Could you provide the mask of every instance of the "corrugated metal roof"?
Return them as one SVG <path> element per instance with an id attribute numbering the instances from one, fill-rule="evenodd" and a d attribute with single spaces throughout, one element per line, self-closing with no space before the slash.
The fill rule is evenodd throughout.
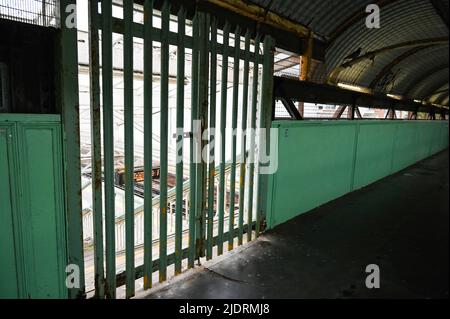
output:
<path id="1" fill-rule="evenodd" d="M 448 36 L 448 28 L 437 14 L 429 1 L 419 0 L 402 0 L 393 3 L 381 11 L 381 29 L 367 29 L 364 22 L 356 24 L 345 32 L 338 41 L 331 46 L 327 52 L 327 57 L 328 73 L 343 62 L 344 57 L 361 47 L 363 53 L 370 52 L 385 47 L 399 43 L 418 40 Z M 349 78 L 342 78 L 343 82 Z"/>
<path id="2" fill-rule="evenodd" d="M 449 91 L 449 83 L 446 83 L 445 85 L 438 89 L 438 93 L 431 96 L 430 97 L 430 102 L 433 103 L 442 103 L 445 98 L 448 97 Z"/>
<path id="3" fill-rule="evenodd" d="M 443 86 L 448 82 L 448 78 L 449 68 L 447 67 L 435 73 L 431 76 L 425 81 L 420 83 L 411 93 L 411 95 L 419 99 L 424 99 L 429 97 L 430 93 L 439 89 Z"/>
<path id="4" fill-rule="evenodd" d="M 400 50 L 391 51 L 384 54 L 378 56 L 373 60 L 367 60 L 355 65 L 352 67 L 344 70 L 341 74 L 341 78 L 346 80 L 343 82 L 352 80 L 352 84 L 357 84 L 364 87 L 369 87 L 372 81 L 385 66 L 398 57 L 404 53 L 409 49 L 398 49 Z"/>
<path id="5" fill-rule="evenodd" d="M 428 48 L 406 59 L 392 70 L 400 74 L 399 75 L 395 89 L 395 94 L 407 94 L 406 89 L 419 79 L 421 75 L 428 70 L 432 70 L 448 62 L 449 48 L 448 44 Z"/>
<path id="6" fill-rule="evenodd" d="M 324 1 L 310 0 L 252 0 L 248 1 L 258 5 L 293 21 L 309 27 L 316 33 L 323 36 L 328 36 L 342 24 L 348 17 L 364 9 L 366 5 L 370 1 L 364 0 L 328 0 Z"/>
<path id="7" fill-rule="evenodd" d="M 319 82 L 324 82 L 332 71 L 343 63 L 345 57 L 361 48 L 363 54 L 393 45 L 410 41 L 418 41 L 434 38 L 444 38 L 449 36 L 448 26 L 438 12 L 439 8 L 448 10 L 449 5 L 447 0 L 331 0 L 324 1 L 312 0 L 247 0 L 293 21 L 309 27 L 317 34 L 329 39 L 330 37 L 334 40 L 327 49 L 325 65 L 321 72 L 315 72 L 313 80 Z M 401 69 L 394 86 L 388 87 L 389 91 L 404 93 L 405 88 L 409 86 L 414 73 L 436 67 L 437 62 L 449 59 L 448 44 L 439 46 L 439 49 L 432 48 L 420 51 L 401 62 L 392 69 L 394 73 Z M 338 81 L 364 86 L 369 86 L 379 72 L 412 47 L 393 50 L 377 55 L 374 61 L 366 60 L 356 64 L 339 73 Z M 381 28 L 370 30 L 365 26 L 365 7 L 373 2 L 381 5 Z M 423 90 L 432 89 L 440 78 L 430 78 Z M 439 2 L 438 8 L 434 7 L 433 2 Z"/>

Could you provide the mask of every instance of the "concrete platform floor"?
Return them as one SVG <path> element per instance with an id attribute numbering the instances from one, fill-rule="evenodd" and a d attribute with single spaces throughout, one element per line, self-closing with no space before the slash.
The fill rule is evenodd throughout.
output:
<path id="1" fill-rule="evenodd" d="M 214 264 L 208 265 L 161 289 L 150 293 L 144 298 L 178 298 L 182 299 L 207 298 L 252 298 L 445 298 L 449 298 L 449 152 L 445 151 L 397 174 L 382 180 L 377 183 L 318 208 L 270 231 L 249 245 Z M 365 287 L 365 269 L 368 264 L 377 264 L 381 271 L 381 289 L 370 290 Z"/>

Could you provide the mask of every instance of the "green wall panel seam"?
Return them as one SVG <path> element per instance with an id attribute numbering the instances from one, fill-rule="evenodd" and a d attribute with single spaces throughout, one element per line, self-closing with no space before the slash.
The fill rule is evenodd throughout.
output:
<path id="1" fill-rule="evenodd" d="M 355 180 L 355 173 L 357 157 L 358 146 L 359 136 L 360 127 L 359 123 L 358 123 L 355 128 L 355 137 L 353 155 L 353 160 L 352 167 L 350 191 L 352 191 L 354 190 Z"/>

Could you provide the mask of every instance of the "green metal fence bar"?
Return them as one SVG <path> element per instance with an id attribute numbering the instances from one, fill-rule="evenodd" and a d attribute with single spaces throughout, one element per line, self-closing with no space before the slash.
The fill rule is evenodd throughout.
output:
<path id="1" fill-rule="evenodd" d="M 199 61 L 199 108 L 200 130 L 201 133 L 205 132 L 208 127 L 208 101 L 209 94 L 208 90 L 209 68 L 209 50 L 208 46 L 209 42 L 209 29 L 210 19 L 208 14 L 204 13 L 199 13 L 200 21 L 200 36 Z M 206 181 L 207 173 L 207 167 L 206 162 L 203 157 L 203 150 L 206 148 L 207 142 L 201 135 L 200 138 L 199 144 L 201 152 L 199 153 L 201 157 L 198 162 L 197 177 L 197 207 L 198 205 L 197 214 L 197 257 L 205 257 L 206 219 L 206 211 L 207 185 Z"/>
<path id="2" fill-rule="evenodd" d="M 215 170 L 217 163 L 215 157 L 215 152 L 216 142 L 215 138 L 216 122 L 216 106 L 217 76 L 217 19 L 213 18 L 211 25 L 211 41 L 210 52 L 211 56 L 210 86 L 210 129 L 209 150 L 209 154 L 211 158 L 209 164 L 208 193 L 208 210 L 207 233 L 207 247 L 206 256 L 208 260 L 212 259 L 213 249 L 213 227 L 215 208 L 215 176 L 216 172 Z"/>
<path id="3" fill-rule="evenodd" d="M 228 66 L 229 44 L 229 32 L 230 26 L 226 21 L 223 31 L 222 63 L 221 96 L 221 104 L 220 127 L 221 144 L 219 176 L 219 185 L 218 208 L 218 255 L 223 254 L 224 224 L 225 196 L 226 189 L 225 188 L 225 163 L 226 159 L 225 155 L 226 147 L 226 136 L 225 132 L 226 126 L 227 98 Z"/>
<path id="4" fill-rule="evenodd" d="M 264 49 L 263 72 L 261 88 L 261 113 L 259 127 L 264 130 L 260 132 L 259 137 L 260 153 L 265 152 L 270 155 L 270 131 L 272 119 L 273 99 L 273 80 L 274 58 L 274 47 L 273 38 L 267 35 L 264 40 Z M 257 206 L 256 211 L 257 215 L 256 228 L 256 236 L 260 235 L 262 224 L 266 216 L 267 208 L 267 196 L 266 196 L 268 189 L 268 174 L 261 174 L 261 160 L 259 164 L 257 191 Z M 266 150 L 261 150 L 261 146 L 264 139 L 266 143 Z"/>
<path id="5" fill-rule="evenodd" d="M 260 39 L 260 35 L 256 35 L 254 46 L 255 50 L 255 59 L 253 64 L 252 95 L 252 100 L 250 120 L 250 128 L 252 131 L 250 135 L 249 158 L 249 191 L 248 196 L 249 200 L 248 207 L 247 224 L 250 225 L 253 220 L 253 206 L 254 182 L 255 160 L 255 139 L 256 119 L 258 100 L 258 88 L 259 66 L 259 57 Z M 252 240 L 252 231 L 250 230 L 247 234 L 247 240 L 250 241 Z"/>
<path id="6" fill-rule="evenodd" d="M 134 148 L 133 135 L 134 131 L 133 102 L 133 39 L 131 31 L 131 24 L 133 20 L 133 1 L 126 1 L 123 8 L 125 28 L 124 29 L 124 83 L 124 123 L 125 129 L 124 133 L 125 139 L 125 190 L 126 246 L 126 268 L 127 274 L 126 295 L 127 299 L 133 297 L 135 292 L 135 285 L 134 274 L 135 270 L 134 234 Z"/>
<path id="7" fill-rule="evenodd" d="M 197 101 L 198 99 L 197 110 L 197 125 L 196 129 L 201 131 L 194 131 L 194 138 L 196 155 L 195 170 L 196 181 L 195 188 L 195 214 L 196 212 L 195 219 L 195 255 L 196 259 L 201 256 L 202 224 L 202 190 L 203 186 L 202 171 L 202 156 L 201 152 L 202 148 L 202 140 L 201 135 L 203 127 L 202 125 L 203 111 L 202 91 L 203 85 L 202 81 L 204 80 L 200 70 L 202 68 L 203 58 L 204 43 L 202 42 L 204 23 L 204 13 L 198 12 L 197 16 L 198 16 L 198 67 L 196 71 L 198 82 Z M 199 123 L 201 127 L 198 127 Z"/>
<path id="8" fill-rule="evenodd" d="M 233 89 L 232 122 L 232 163 L 230 179 L 230 194 L 229 217 L 229 232 L 231 235 L 234 228 L 235 210 L 236 166 L 237 137 L 236 133 L 238 117 L 239 91 L 239 71 L 240 61 L 239 55 L 240 45 L 240 35 L 241 31 L 238 25 L 235 32 L 235 50 L 233 70 Z M 234 245 L 234 238 L 230 235 L 228 245 L 228 250 L 232 250 Z"/>
<path id="9" fill-rule="evenodd" d="M 196 150 L 197 152 L 197 157 L 195 173 L 196 175 L 196 187 L 195 191 L 196 197 L 195 203 L 196 207 L 195 211 L 196 215 L 195 231 L 196 235 L 196 242 L 195 247 L 196 253 L 196 258 L 200 257 L 202 253 L 201 251 L 202 247 L 202 214 L 203 216 L 202 207 L 203 181 L 202 172 L 203 162 L 201 153 L 203 141 L 201 135 L 203 131 L 203 84 L 204 78 L 202 72 L 199 70 L 203 69 L 202 63 L 204 63 L 203 55 L 205 44 L 203 39 L 204 25 L 204 13 L 200 12 L 198 14 L 198 54 L 199 60 L 197 72 L 198 72 L 198 105 L 197 103 L 198 113 L 197 124 L 201 126 L 196 128 L 201 130 L 194 133 L 194 140 L 197 146 Z"/>
<path id="10" fill-rule="evenodd" d="M 189 212 L 189 246 L 188 267 L 193 269 L 194 265 L 196 252 L 195 247 L 196 232 L 195 228 L 196 218 L 196 163 L 195 165 L 196 157 L 196 146 L 194 134 L 194 122 L 198 117 L 198 63 L 199 65 L 198 56 L 198 16 L 194 16 L 192 23 L 192 29 L 194 41 L 194 46 L 192 50 L 192 64 L 191 87 L 191 125 L 190 148 L 190 189 Z"/>
<path id="11" fill-rule="evenodd" d="M 89 49 L 90 71 L 90 101 L 91 131 L 91 148 L 92 170 L 92 204 L 94 243 L 94 258 L 95 280 L 95 298 L 104 298 L 104 262 L 103 239 L 103 224 L 102 201 L 102 170 L 101 147 L 101 122 L 100 99 L 100 85 L 99 44 L 99 36 L 97 24 L 98 0 L 90 0 L 88 10 L 89 20 L 91 21 L 89 29 Z"/>
<path id="12" fill-rule="evenodd" d="M 181 7 L 178 14 L 178 34 L 177 57 L 177 115 L 176 120 L 177 126 L 177 147 L 176 170 L 176 210 L 175 233 L 175 274 L 180 274 L 182 270 L 182 242 L 183 194 L 183 144 L 184 122 L 184 94 L 185 72 L 185 50 L 184 46 L 185 30 L 185 10 Z"/>
<path id="13" fill-rule="evenodd" d="M 247 140 L 246 131 L 247 129 L 248 113 L 249 71 L 250 47 L 250 32 L 248 29 L 245 36 L 245 51 L 246 53 L 244 61 L 243 95 L 242 112 L 242 120 L 241 151 L 240 169 L 239 208 L 239 228 L 238 245 L 243 245 L 243 227 L 244 223 L 245 203 L 245 189 L 247 157 L 246 152 Z"/>
<path id="14" fill-rule="evenodd" d="M 160 144 L 160 227 L 159 266 L 159 281 L 162 282 L 167 279 L 167 189 L 168 167 L 168 114 L 169 76 L 169 44 L 167 38 L 169 29 L 170 17 L 170 6 L 168 1 L 164 1 L 162 9 L 161 54 L 161 100 L 160 105 L 161 109 L 160 116 L 160 127 L 161 131 L 160 136 L 161 137 Z"/>
<path id="15" fill-rule="evenodd" d="M 103 104 L 103 133 L 104 165 L 105 219 L 105 235 L 106 283 L 105 292 L 107 298 L 114 299 L 116 295 L 116 269 L 115 236 L 115 200 L 114 177 L 114 145 L 113 130 L 114 126 L 113 113 L 113 65 L 112 42 L 112 0 L 103 0 L 101 4 L 102 16 L 102 82 Z"/>
<path id="16" fill-rule="evenodd" d="M 69 28 L 63 23 L 61 24 L 60 53 L 61 95 L 62 121 L 65 139 L 65 173 L 67 222 L 68 262 L 79 267 L 80 271 L 80 286 L 69 290 L 69 298 L 81 298 L 85 297 L 85 278 L 83 249 L 82 226 L 82 219 L 81 178 L 79 119 L 78 70 L 77 43 L 77 32 L 76 28 Z M 70 10 L 66 11 L 67 6 L 76 6 L 76 0 L 60 0 L 60 13 L 61 21 L 65 22 L 71 13 Z"/>
<path id="17" fill-rule="evenodd" d="M 153 207 L 152 198 L 152 171 L 153 163 L 152 158 L 153 156 L 152 151 L 153 143 L 152 134 L 153 124 L 152 120 L 153 106 L 153 86 L 153 51 L 152 34 L 153 12 L 153 0 L 146 0 L 144 4 L 144 290 L 152 288 L 152 254 L 153 256 L 152 241 L 153 227 L 152 222 L 153 216 L 152 205 Z"/>

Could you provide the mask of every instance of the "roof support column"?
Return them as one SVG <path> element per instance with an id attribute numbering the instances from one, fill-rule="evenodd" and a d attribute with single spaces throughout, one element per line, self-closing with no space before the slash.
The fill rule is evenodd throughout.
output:
<path id="1" fill-rule="evenodd" d="M 308 81 L 311 68 L 314 39 L 311 32 L 310 31 L 307 40 L 306 49 L 304 54 L 300 56 L 300 80 L 303 81 Z M 302 118 L 304 117 L 304 102 L 299 102 L 298 105 L 298 110 Z"/>

